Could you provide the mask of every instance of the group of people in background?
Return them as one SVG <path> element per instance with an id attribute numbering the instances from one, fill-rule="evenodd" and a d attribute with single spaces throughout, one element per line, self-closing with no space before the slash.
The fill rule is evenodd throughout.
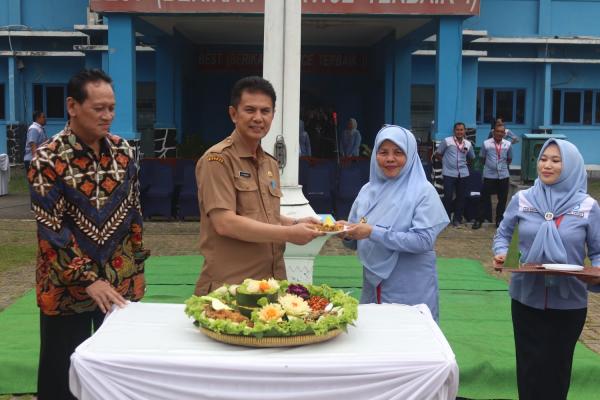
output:
<path id="1" fill-rule="evenodd" d="M 520 139 L 505 126 L 501 117 L 493 119 L 492 126 L 488 138 L 483 142 L 478 156 L 483 166 L 480 199 L 475 215 L 475 220 L 472 226 L 473 229 L 480 229 L 487 214 L 491 214 L 491 197 L 494 192 L 497 196 L 495 219 L 496 228 L 500 224 L 506 205 L 510 185 L 509 178 L 510 173 L 509 168 L 512 158 L 512 144 L 517 143 Z M 465 123 L 458 122 L 454 124 L 453 135 L 442 140 L 434 153 L 434 157 L 442 162 L 443 188 L 443 200 L 444 206 L 453 226 L 458 227 L 463 223 L 464 211 L 467 194 L 468 181 L 470 174 L 470 166 L 476 157 L 473 143 L 465 138 L 466 130 Z"/>
<path id="2" fill-rule="evenodd" d="M 69 119 L 64 130 L 42 145 L 44 119 L 36 114 L 27 141 L 31 154 L 28 177 L 38 232 L 36 283 L 41 343 L 38 383 L 38 400 L 72 398 L 67 381 L 71 353 L 102 324 L 104 315 L 114 307 L 127 307 L 127 301 L 139 301 L 145 293 L 144 263 L 150 252 L 143 247 L 143 227 L 133 150 L 126 141 L 108 132 L 116 111 L 111 78 L 100 70 L 84 70 L 69 80 L 66 103 Z M 338 221 L 348 227 L 339 234 L 345 245 L 356 250 L 363 267 L 362 303 L 427 304 L 435 321 L 440 321 L 435 245 L 438 234 L 450 223 L 458 226 L 463 220 L 465 186 L 469 173 L 467 163 L 476 157 L 472 143 L 465 138 L 465 124 L 456 122 L 453 135 L 443 140 L 434 155 L 443 161 L 444 203 L 424 173 L 414 134 L 405 128 L 387 124 L 377 133 L 370 161 L 370 177 L 355 199 L 347 221 Z M 261 139 L 268 134 L 275 111 L 276 94 L 271 84 L 261 77 L 246 77 L 237 82 L 232 91 L 228 113 L 234 127 L 229 136 L 210 148 L 196 164 L 201 216 L 200 248 L 205 260 L 194 293 L 204 295 L 224 284 L 238 284 L 244 279 L 286 278 L 283 252 L 286 242 L 303 245 L 324 234 L 313 227 L 320 222 L 313 217 L 293 218 L 280 214 L 281 188 L 277 160 L 262 150 Z M 520 263 L 568 263 L 582 265 L 587 255 L 594 267 L 600 267 L 600 209 L 596 200 L 589 196 L 583 158 L 575 146 L 563 140 L 551 139 L 544 144 L 537 162 L 538 178 L 532 188 L 516 193 L 505 212 L 512 142 L 502 121 L 495 121 L 491 137 L 484 142 L 479 156 L 484 164 L 482 197 L 485 207 L 492 192 L 498 193 L 499 205 L 496 211 L 497 232 L 493 242 L 494 265 L 501 269 L 515 228 L 519 233 Z M 588 291 L 600 291 L 600 278 L 515 274 L 510 284 L 519 399 L 567 399 L 574 348 L 585 322 Z M 356 157 L 360 141 L 356 120 L 350 118 L 340 138 L 340 153 Z M 301 149 L 310 153 L 310 142 L 303 144 L 303 125 L 299 125 Z M 473 227 L 479 228 L 484 217 L 481 210 Z M 107 227 L 101 230 L 89 229 L 90 225 Z"/>
<path id="3" fill-rule="evenodd" d="M 345 126 L 345 128 L 338 137 L 336 145 L 339 157 L 358 157 L 360 154 L 360 149 L 362 138 L 359 130 L 358 129 L 358 124 L 355 118 L 349 118 Z M 300 120 L 299 128 L 300 157 L 312 157 L 312 149 L 310 136 L 306 130 L 304 121 Z M 332 157 L 335 154 L 331 154 Z"/>

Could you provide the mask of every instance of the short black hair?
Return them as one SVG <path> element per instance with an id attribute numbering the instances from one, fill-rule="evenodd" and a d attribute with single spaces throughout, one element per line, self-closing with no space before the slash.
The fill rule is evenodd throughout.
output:
<path id="1" fill-rule="evenodd" d="M 498 115 L 494 117 L 491 123 L 491 129 L 493 130 L 498 123 L 498 119 L 499 120 L 504 124 L 504 118 L 500 115 Z"/>
<path id="2" fill-rule="evenodd" d="M 35 110 L 32 115 L 34 123 L 35 122 L 36 122 L 40 116 L 44 114 L 44 112 L 43 111 Z"/>
<path id="3" fill-rule="evenodd" d="M 112 84 L 112 79 L 103 71 L 99 69 L 85 69 L 72 76 L 67 85 L 67 97 L 71 97 L 79 103 L 83 103 L 87 99 L 88 95 L 87 91 L 85 89 L 85 85 L 90 82 L 94 82 L 103 81 L 109 84 Z"/>
<path id="4" fill-rule="evenodd" d="M 232 89 L 230 101 L 230 105 L 235 108 L 239 105 L 243 92 L 254 93 L 258 92 L 263 93 L 271 98 L 273 104 L 273 108 L 275 107 L 276 99 L 276 93 L 271 83 L 267 80 L 258 76 L 248 76 L 237 81 L 234 85 Z"/>
<path id="5" fill-rule="evenodd" d="M 453 127 L 453 131 L 454 130 L 460 125 L 461 125 L 466 128 L 466 127 L 465 123 L 461 122 L 456 122 Z"/>

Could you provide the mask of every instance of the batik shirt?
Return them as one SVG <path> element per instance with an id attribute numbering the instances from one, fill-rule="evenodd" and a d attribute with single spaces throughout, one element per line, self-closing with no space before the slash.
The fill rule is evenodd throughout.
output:
<path id="1" fill-rule="evenodd" d="M 66 315 L 95 310 L 97 305 L 86 293 L 86 287 L 99 279 L 104 279 L 127 299 L 135 301 L 142 297 L 145 289 L 143 261 L 149 253 L 142 248 L 142 221 L 137 180 L 137 168 L 132 155 L 132 149 L 125 140 L 110 134 L 101 141 L 100 152 L 98 156 L 72 132 L 68 124 L 65 129 L 36 151 L 28 175 L 31 192 L 32 207 L 37 221 L 38 247 L 36 278 L 37 302 L 42 312 L 48 315 Z"/>

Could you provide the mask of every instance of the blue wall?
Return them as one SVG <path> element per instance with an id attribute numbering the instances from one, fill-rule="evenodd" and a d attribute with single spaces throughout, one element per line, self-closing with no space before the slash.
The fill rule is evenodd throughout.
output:
<path id="1" fill-rule="evenodd" d="M 469 29 L 486 30 L 490 36 L 533 36 L 539 34 L 543 36 L 572 36 L 577 35 L 596 36 L 600 35 L 600 5 L 598 1 L 586 0 L 541 0 L 542 7 L 547 6 L 548 10 L 540 9 L 540 0 L 483 0 L 481 4 L 481 11 L 480 16 L 470 18 L 465 21 L 464 28 Z M 540 32 L 539 21 L 540 12 L 544 15 L 548 15 L 550 20 L 542 24 L 548 27 L 549 32 Z"/>
<path id="2" fill-rule="evenodd" d="M 551 11 L 551 29 L 553 35 L 559 35 L 570 36 L 575 35 L 600 36 L 600 5 L 598 1 L 557 0 L 553 0 Z"/>
<path id="3" fill-rule="evenodd" d="M 487 30 L 489 36 L 528 36 L 535 35 L 538 30 L 538 0 L 484 0 L 479 3 L 481 3 L 481 9 L 480 16 L 467 19 L 463 25 L 463 29 Z"/>
<path id="4" fill-rule="evenodd" d="M 82 57 L 69 59 L 52 57 L 30 57 L 25 60 L 24 77 L 24 81 L 26 89 L 25 112 L 25 123 L 31 123 L 33 107 L 33 84 L 61 84 L 66 85 L 70 77 L 84 67 L 84 60 Z M 66 118 L 62 119 L 48 119 L 46 129 L 48 136 L 58 133 L 64 126 L 66 122 Z"/>
<path id="5" fill-rule="evenodd" d="M 435 57 L 425 56 L 412 56 L 412 81 L 413 85 L 435 85 Z"/>
<path id="6" fill-rule="evenodd" d="M 525 123 L 521 125 L 512 124 L 508 124 L 507 127 L 520 136 L 524 133 L 530 133 L 533 127 L 533 119 L 536 94 L 535 80 L 536 68 L 536 64 L 516 63 L 479 63 L 479 69 L 478 71 L 480 88 L 493 88 L 522 89 L 526 89 L 525 102 Z M 479 147 L 488 136 L 490 129 L 490 124 L 477 125 L 477 144 Z M 521 143 L 517 143 L 513 148 L 513 164 L 520 164 Z"/>
<path id="7" fill-rule="evenodd" d="M 28 26 L 35 29 L 64 30 L 73 30 L 73 24 L 85 24 L 87 20 L 86 9 L 89 2 L 85 0 L 60 0 L 60 6 L 57 1 L 45 0 L 22 0 L 22 13 L 21 24 Z"/>
<path id="8" fill-rule="evenodd" d="M 554 64 L 552 71 L 552 89 L 600 89 L 600 67 L 596 65 L 564 64 Z M 600 164 L 600 157 L 598 149 L 600 148 L 600 126 L 572 126 L 564 125 L 562 126 L 553 126 L 553 133 L 558 133 L 566 135 L 569 141 L 573 142 L 579 149 L 587 163 Z"/>

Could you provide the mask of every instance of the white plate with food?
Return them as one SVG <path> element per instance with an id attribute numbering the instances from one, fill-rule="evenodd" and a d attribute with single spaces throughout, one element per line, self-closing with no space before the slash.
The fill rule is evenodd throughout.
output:
<path id="1" fill-rule="evenodd" d="M 349 229 L 349 226 L 345 225 L 337 224 L 335 226 L 317 225 L 317 230 L 318 230 L 326 235 L 335 235 L 345 231 Z"/>
<path id="2" fill-rule="evenodd" d="M 585 268 L 583 266 L 571 264 L 542 264 L 543 267 L 548 270 L 561 271 L 567 271 L 572 272 L 581 271 Z"/>

